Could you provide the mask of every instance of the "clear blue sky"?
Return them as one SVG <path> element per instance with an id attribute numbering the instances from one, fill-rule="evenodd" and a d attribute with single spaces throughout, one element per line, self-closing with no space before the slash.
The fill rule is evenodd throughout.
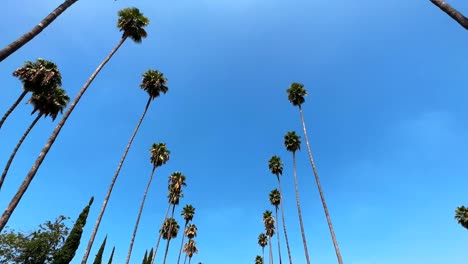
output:
<path id="1" fill-rule="evenodd" d="M 182 204 L 191 203 L 198 209 L 194 221 L 199 227 L 198 252 L 191 263 L 251 264 L 261 251 L 256 238 L 263 229 L 261 214 L 269 205 L 268 192 L 276 186 L 275 178 L 268 172 L 267 161 L 272 154 L 280 155 L 286 165 L 283 178 L 286 216 L 295 264 L 305 263 L 295 206 L 291 160 L 283 145 L 283 135 L 291 129 L 302 135 L 298 111 L 288 103 L 285 91 L 291 82 L 303 82 L 309 92 L 304 109 L 312 146 L 345 264 L 461 263 L 467 259 L 468 233 L 453 220 L 454 207 L 467 203 L 468 93 L 467 32 L 428 1 L 352 1 L 258 0 L 98 1 L 83 0 L 78 2 L 28 45 L 0 64 L 0 77 L 3 89 L 0 104 L 2 114 L 21 92 L 21 83 L 10 74 L 25 61 L 40 57 L 57 62 L 63 76 L 63 86 L 72 98 L 95 68 L 122 36 L 115 27 L 117 10 L 134 5 L 150 18 L 149 36 L 141 45 L 126 42 L 93 83 L 70 118 L 9 223 L 12 228 L 26 231 L 61 214 L 76 218 L 93 194 L 95 199 L 77 256 L 72 263 L 79 263 L 105 193 L 123 150 L 146 103 L 146 94 L 138 88 L 142 73 L 148 69 L 159 69 L 169 80 L 169 93 L 154 101 L 129 154 L 113 193 L 90 258 L 91 263 L 104 236 L 108 234 L 108 246 L 116 245 L 115 263 L 123 263 L 142 194 L 151 169 L 148 150 L 152 142 L 166 142 L 171 152 L 171 160 L 159 170 L 151 188 L 135 245 L 132 263 L 140 263 L 145 249 L 154 246 L 166 206 L 166 179 L 171 172 L 180 171 L 186 175 L 188 184 Z M 337 262 L 304 146 L 298 157 L 298 172 L 305 225 L 312 262 L 326 264 Z M 62 1 L 19 0 L 3 2 L 0 46 L 4 46 L 34 25 Z M 48 118 L 37 125 L 18 154 L 0 196 L 1 211 L 7 205 L 55 125 Z M 4 163 L 20 136 L 31 121 L 31 106 L 22 104 L 0 130 L 0 167 Z M 460 0 L 450 0 L 451 4 L 468 13 L 468 2 Z M 179 243 L 178 238 L 171 249 L 169 261 L 174 261 Z"/>

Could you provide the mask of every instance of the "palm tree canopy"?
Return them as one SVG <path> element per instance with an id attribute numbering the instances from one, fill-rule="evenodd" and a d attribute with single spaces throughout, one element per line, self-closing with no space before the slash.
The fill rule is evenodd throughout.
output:
<path id="1" fill-rule="evenodd" d="M 275 189 L 271 191 L 269 195 L 269 199 L 272 205 L 276 207 L 277 210 L 281 202 L 281 196 L 280 192 L 276 189 Z"/>
<path id="2" fill-rule="evenodd" d="M 287 150 L 291 152 L 295 152 L 298 150 L 300 150 L 301 141 L 300 140 L 300 136 L 297 135 L 295 131 L 289 131 L 284 137 L 284 144 Z"/>
<path id="3" fill-rule="evenodd" d="M 182 192 L 182 189 L 179 189 L 169 188 L 169 192 L 168 196 L 169 200 L 169 203 L 173 205 L 178 205 L 180 201 L 180 197 L 181 198 L 184 196 Z"/>
<path id="4" fill-rule="evenodd" d="M 144 28 L 149 24 L 149 19 L 142 14 L 138 8 L 133 7 L 129 8 L 124 8 L 118 12 L 118 19 L 117 26 L 123 33 L 122 37 L 128 37 L 137 43 L 141 43 L 142 39 L 147 37 L 147 33 Z"/>
<path id="5" fill-rule="evenodd" d="M 263 258 L 261 256 L 257 255 L 255 259 L 255 264 L 263 264 Z"/>
<path id="6" fill-rule="evenodd" d="M 61 114 L 68 103 L 70 99 L 64 90 L 59 87 L 53 88 L 55 89 L 34 93 L 30 98 L 27 103 L 33 104 L 33 110 L 31 114 L 33 114 L 39 110 L 39 114 L 46 116 L 50 116 L 54 121 L 60 112 Z"/>
<path id="7" fill-rule="evenodd" d="M 149 151 L 151 152 L 150 160 L 154 167 L 159 167 L 163 165 L 169 160 L 170 156 L 170 151 L 166 148 L 166 144 L 164 143 L 153 143 L 152 146 Z"/>
<path id="8" fill-rule="evenodd" d="M 173 172 L 169 177 L 169 185 L 170 189 L 180 190 L 182 186 L 186 186 L 186 177 L 180 172 Z"/>
<path id="9" fill-rule="evenodd" d="M 191 224 L 189 225 L 188 225 L 184 232 L 186 236 L 190 239 L 192 239 L 197 236 L 197 226 L 195 224 Z"/>
<path id="10" fill-rule="evenodd" d="M 288 100 L 295 106 L 299 106 L 303 104 L 305 100 L 304 97 L 307 96 L 307 92 L 304 88 L 304 85 L 299 83 L 293 82 L 290 86 L 286 91 L 288 95 Z"/>
<path id="11" fill-rule="evenodd" d="M 182 210 L 181 216 L 183 216 L 184 220 L 188 223 L 190 221 L 192 221 L 195 213 L 195 209 L 191 204 L 187 204 Z"/>
<path id="12" fill-rule="evenodd" d="M 163 94 L 167 93 L 168 89 L 169 88 L 165 85 L 167 84 L 167 80 L 162 73 L 156 70 L 148 70 L 143 74 L 143 78 L 139 88 L 141 88 L 147 92 L 149 96 L 153 99 L 160 96 L 162 92 Z"/>
<path id="13" fill-rule="evenodd" d="M 280 157 L 275 155 L 271 157 L 269 161 L 269 170 L 270 170 L 272 174 L 277 175 L 277 176 L 282 175 L 283 169 L 283 164 Z"/>
<path id="14" fill-rule="evenodd" d="M 268 238 L 266 234 L 265 233 L 261 233 L 258 237 L 258 243 L 262 248 L 268 245 Z"/>
<path id="15" fill-rule="evenodd" d="M 465 228 L 468 229 L 468 207 L 462 206 L 458 207 L 457 207 L 455 211 L 455 218 L 458 222 L 461 225 Z"/>
<path id="16" fill-rule="evenodd" d="M 272 217 L 272 212 L 268 210 L 266 210 L 263 214 L 263 220 L 265 227 L 266 235 L 270 237 L 271 237 L 274 235 L 275 227 L 275 220 L 273 216 Z"/>
<path id="17" fill-rule="evenodd" d="M 162 238 L 166 240 L 174 238 L 176 238 L 180 227 L 175 219 L 171 217 L 172 218 L 167 218 L 164 222 L 162 227 L 159 232 L 162 236 Z"/>
<path id="18" fill-rule="evenodd" d="M 193 240 L 189 240 L 184 246 L 183 252 L 185 252 L 189 258 L 192 258 L 193 256 L 193 254 L 197 254 L 198 252 L 198 250 L 196 246 L 196 242 Z"/>
<path id="19" fill-rule="evenodd" d="M 24 65 L 13 72 L 13 76 L 17 77 L 22 81 L 24 90 L 31 92 L 41 92 L 45 90 L 52 89 L 62 85 L 62 78 L 60 73 L 56 64 L 50 61 L 44 59 L 38 58 L 35 62 L 27 61 Z"/>

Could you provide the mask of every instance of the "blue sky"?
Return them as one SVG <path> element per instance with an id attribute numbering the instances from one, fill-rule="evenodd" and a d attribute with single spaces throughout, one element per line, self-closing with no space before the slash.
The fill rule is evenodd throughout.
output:
<path id="1" fill-rule="evenodd" d="M 452 220 L 455 206 L 466 204 L 468 128 L 466 44 L 468 33 L 428 1 L 314 1 L 241 0 L 161 1 L 79 1 L 38 37 L 0 64 L 0 77 L 4 88 L 0 101 L 0 112 L 4 112 L 21 92 L 21 84 L 10 74 L 25 61 L 42 57 L 56 62 L 62 72 L 63 85 L 72 99 L 95 68 L 119 40 L 120 34 L 115 27 L 117 10 L 135 5 L 152 20 L 142 45 L 126 42 L 93 83 L 70 118 L 9 223 L 12 228 L 27 231 L 61 214 L 76 218 L 92 194 L 96 197 L 75 262 L 79 263 L 109 183 L 125 146 L 144 108 L 147 97 L 138 87 L 142 73 L 148 69 L 159 69 L 169 80 L 169 93 L 154 101 L 128 156 L 112 196 L 91 255 L 91 263 L 104 236 L 108 233 L 108 245 L 116 245 L 115 264 L 124 262 L 139 204 L 150 170 L 148 149 L 153 142 L 166 142 L 171 152 L 171 160 L 158 171 L 149 194 L 134 249 L 132 263 L 139 263 L 145 250 L 153 246 L 166 206 L 166 179 L 171 172 L 180 171 L 186 175 L 188 184 L 181 204 L 192 203 L 198 210 L 193 222 L 200 228 L 197 240 L 199 251 L 191 263 L 251 263 L 261 251 L 257 244 L 257 235 L 264 230 L 260 214 L 270 208 L 267 193 L 276 186 L 275 178 L 268 171 L 267 162 L 272 154 L 280 155 L 285 163 L 283 183 L 287 225 L 295 263 L 305 263 L 295 206 L 291 156 L 283 148 L 283 135 L 291 129 L 302 135 L 298 111 L 288 103 L 285 91 L 291 82 L 302 82 L 309 91 L 304 108 L 311 144 L 344 260 L 348 264 L 424 263 L 429 264 L 460 263 L 467 258 L 468 233 Z M 297 158 L 302 208 L 312 263 L 337 263 L 304 146 Z M 34 25 L 62 1 L 5 1 L 0 46 L 4 46 Z M 54 127 L 48 118 L 37 125 L 18 154 L 0 196 L 0 208 L 6 206 Z M 5 161 L 24 130 L 33 119 L 30 106 L 22 104 L 0 130 L 0 161 Z M 174 262 L 180 239 L 173 242 L 168 262 Z M 451 0 L 451 4 L 468 13 L 467 1 Z"/>

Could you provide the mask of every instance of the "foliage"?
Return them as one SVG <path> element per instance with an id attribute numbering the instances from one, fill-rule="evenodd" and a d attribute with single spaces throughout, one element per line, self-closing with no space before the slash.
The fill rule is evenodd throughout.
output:
<path id="1" fill-rule="evenodd" d="M 281 196 L 280 192 L 276 189 L 275 189 L 271 191 L 269 195 L 269 199 L 272 205 L 277 209 L 281 202 Z"/>
<path id="2" fill-rule="evenodd" d="M 160 72 L 156 70 L 148 70 L 143 74 L 143 78 L 139 88 L 141 88 L 147 92 L 151 99 L 158 97 L 162 94 L 164 94 L 168 92 L 168 88 L 166 85 L 168 80 L 164 77 L 163 73 Z"/>
<path id="3" fill-rule="evenodd" d="M 39 114 L 46 116 L 50 116 L 54 121 L 59 113 L 63 113 L 63 109 L 65 108 L 68 103 L 70 99 L 64 90 L 59 87 L 55 87 L 57 88 L 47 90 L 40 92 L 34 93 L 27 102 L 33 105 L 33 110 L 31 114 L 33 114 L 39 110 Z"/>
<path id="4" fill-rule="evenodd" d="M 274 156 L 271 157 L 269 161 L 269 170 L 272 171 L 270 172 L 278 177 L 280 176 L 278 175 L 282 175 L 283 169 L 283 164 L 279 156 L 274 155 Z"/>
<path id="5" fill-rule="evenodd" d="M 113 247 L 111 254 L 109 259 L 108 264 L 112 264 L 114 254 L 115 250 L 115 247 Z"/>
<path id="6" fill-rule="evenodd" d="M 266 234 L 265 233 L 261 233 L 258 237 L 258 244 L 263 248 L 268 245 L 268 238 Z"/>
<path id="7" fill-rule="evenodd" d="M 465 228 L 468 229 L 468 207 L 462 206 L 458 207 L 457 207 L 455 211 L 455 218 L 460 225 Z"/>
<path id="8" fill-rule="evenodd" d="M 191 204 L 187 204 L 183 209 L 181 214 L 186 222 L 187 223 L 193 219 L 195 213 L 195 209 Z"/>
<path id="9" fill-rule="evenodd" d="M 288 100 L 295 106 L 299 106 L 303 104 L 305 100 L 304 97 L 307 96 L 307 92 L 304 88 L 304 85 L 299 83 L 292 83 L 288 89 L 287 88 Z"/>
<path id="10" fill-rule="evenodd" d="M 171 238 L 176 238 L 180 227 L 175 219 L 171 217 L 165 220 L 163 225 L 161 229 L 160 230 L 160 234 L 161 234 L 163 239 L 168 240 L 173 239 Z"/>
<path id="11" fill-rule="evenodd" d="M 272 212 L 268 210 L 266 210 L 263 214 L 263 220 L 265 228 L 266 234 L 268 237 L 272 237 L 274 235 L 275 231 L 275 220 L 273 216 L 272 217 Z"/>
<path id="12" fill-rule="evenodd" d="M 170 151 L 166 149 L 166 144 L 164 143 L 153 143 L 153 144 L 150 150 L 149 150 L 151 154 L 150 160 L 154 167 L 154 168 L 159 167 L 165 164 L 169 159 L 170 155 Z"/>
<path id="13" fill-rule="evenodd" d="M 105 248 L 107 237 L 108 236 L 106 236 L 97 253 L 94 261 L 93 264 L 101 264 L 102 262 L 102 258 Z"/>
<path id="14" fill-rule="evenodd" d="M 194 240 L 190 239 L 184 246 L 183 252 L 185 252 L 189 258 L 192 258 L 193 256 L 193 254 L 197 254 L 198 252 L 198 250 L 196 246 L 196 242 Z"/>
<path id="15" fill-rule="evenodd" d="M 27 61 L 24 65 L 13 72 L 13 76 L 19 78 L 23 84 L 23 87 L 25 91 L 36 93 L 44 91 L 44 89 L 54 89 L 62 84 L 62 78 L 56 64 L 50 61 L 44 59 L 38 58 L 35 62 Z"/>
<path id="16" fill-rule="evenodd" d="M 123 33 L 122 37 L 128 37 L 137 43 L 141 43 L 142 39 L 147 37 L 147 33 L 144 28 L 149 25 L 149 19 L 140 12 L 138 8 L 133 7 L 129 8 L 125 8 L 119 11 L 118 14 L 119 18 L 118 19 L 117 26 Z"/>
<path id="17" fill-rule="evenodd" d="M 257 255 L 255 259 L 255 264 L 263 264 L 263 258 L 261 256 Z"/>
<path id="18" fill-rule="evenodd" d="M 197 236 L 197 226 L 194 224 L 189 224 L 185 230 L 185 232 L 184 230 L 186 236 L 190 239 L 192 239 Z"/>
<path id="19" fill-rule="evenodd" d="M 289 131 L 284 137 L 284 144 L 287 150 L 291 152 L 295 152 L 300 149 L 301 142 L 300 140 L 300 136 L 297 135 L 295 131 Z"/>

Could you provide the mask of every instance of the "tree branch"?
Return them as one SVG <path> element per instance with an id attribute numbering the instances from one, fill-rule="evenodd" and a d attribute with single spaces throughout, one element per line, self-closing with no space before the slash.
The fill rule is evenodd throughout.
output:
<path id="1" fill-rule="evenodd" d="M 452 18 L 457 22 L 464 28 L 468 31 L 468 18 L 466 17 L 450 5 L 444 1 L 442 0 L 430 0 L 432 3 L 438 7 Z"/>

